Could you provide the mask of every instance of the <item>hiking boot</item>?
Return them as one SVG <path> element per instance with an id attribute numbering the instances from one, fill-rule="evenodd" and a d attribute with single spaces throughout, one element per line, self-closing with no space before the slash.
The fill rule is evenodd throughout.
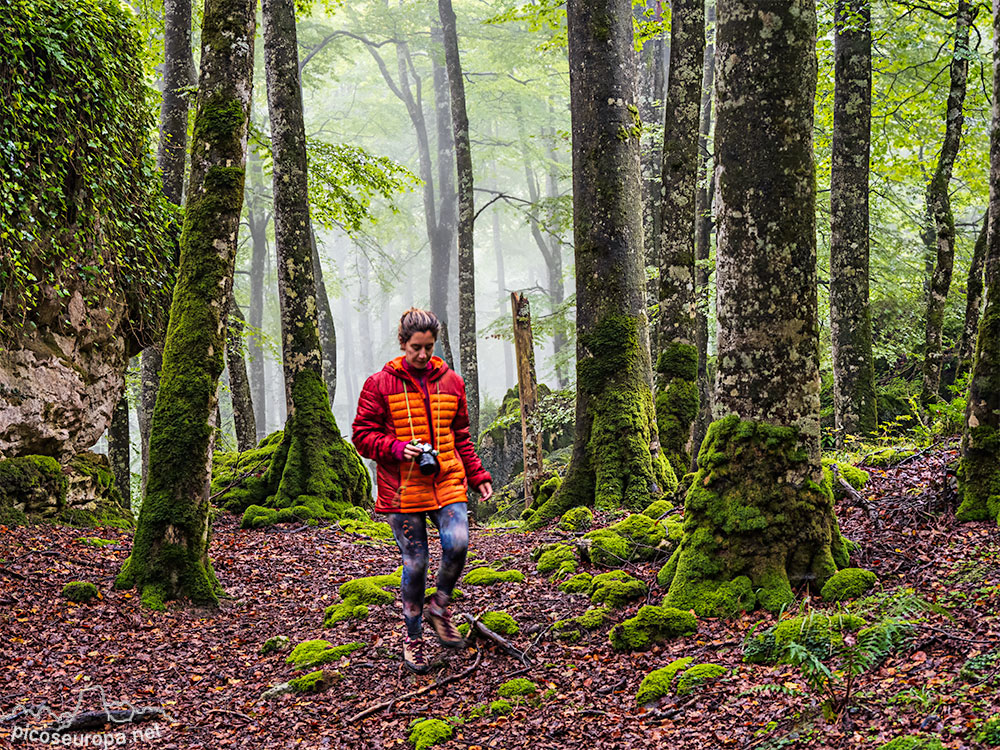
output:
<path id="1" fill-rule="evenodd" d="M 433 599 L 426 608 L 426 615 L 440 643 L 447 648 L 459 648 L 464 646 L 464 639 L 453 623 L 447 607 L 440 606 Z"/>
<path id="2" fill-rule="evenodd" d="M 419 674 L 426 674 L 430 669 L 430 664 L 424 652 L 424 643 L 423 639 L 411 639 L 404 636 L 403 651 L 403 657 L 405 666 L 413 672 Z"/>

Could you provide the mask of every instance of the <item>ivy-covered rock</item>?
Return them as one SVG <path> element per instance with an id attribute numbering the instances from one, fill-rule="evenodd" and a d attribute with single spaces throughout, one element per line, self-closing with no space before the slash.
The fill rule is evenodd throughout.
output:
<path id="1" fill-rule="evenodd" d="M 839 571 L 825 583 L 821 591 L 821 595 L 824 601 L 837 602 L 855 599 L 865 594 L 874 588 L 877 583 L 877 576 L 871 571 L 859 568 L 846 568 Z"/>
<path id="2" fill-rule="evenodd" d="M 648 592 L 648 587 L 640 580 L 621 570 L 614 570 L 594 576 L 587 591 L 588 596 L 593 604 L 603 604 L 616 609 L 624 607 L 630 603 L 644 597 Z"/>
<path id="3" fill-rule="evenodd" d="M 647 650 L 657 643 L 694 633 L 697 629 L 697 618 L 689 612 L 669 607 L 661 607 L 646 605 L 641 607 L 637 615 L 612 628 L 608 635 L 613 648 L 620 650 L 643 651 Z"/>
<path id="4" fill-rule="evenodd" d="M 499 696 L 506 698 L 513 698 L 533 695 L 537 692 L 537 687 L 535 683 L 525 678 L 514 678 L 503 683 L 496 689 Z"/>
<path id="5" fill-rule="evenodd" d="M 416 750 L 422 750 L 444 742 L 453 735 L 453 726 L 446 721 L 431 718 L 415 722 L 410 729 L 409 740 L 414 746 Z"/>
<path id="6" fill-rule="evenodd" d="M 70 601 L 78 603 L 85 603 L 97 597 L 99 592 L 96 586 L 92 582 L 75 581 L 66 584 L 62 590 L 63 597 Z"/>
<path id="7" fill-rule="evenodd" d="M 363 642 L 356 642 L 335 646 L 328 641 L 317 639 L 303 642 L 297 645 L 286 659 L 286 663 L 292 665 L 297 669 L 306 669 L 340 661 L 343 657 L 366 646 Z"/>
<path id="8" fill-rule="evenodd" d="M 692 657 L 682 657 L 661 668 L 648 673 L 641 683 L 636 695 L 636 703 L 640 705 L 652 702 L 670 693 L 673 680 L 676 675 L 688 667 L 692 661 Z"/>
<path id="9" fill-rule="evenodd" d="M 520 583 L 525 581 L 524 574 L 517 570 L 497 571 L 492 568 L 486 567 L 481 567 L 472 570 L 465 574 L 463 581 L 465 584 L 477 586 L 486 586 L 501 583 L 509 582 Z"/>
<path id="10" fill-rule="evenodd" d="M 557 527 L 562 530 L 571 532 L 584 531 L 588 529 L 592 526 L 594 518 L 593 513 L 590 508 L 583 506 L 579 506 L 569 510 L 563 515 Z"/>
<path id="11" fill-rule="evenodd" d="M 697 688 L 728 673 L 728 668 L 718 664 L 710 663 L 701 663 L 687 668 L 678 680 L 676 690 L 678 696 L 687 695 Z"/>

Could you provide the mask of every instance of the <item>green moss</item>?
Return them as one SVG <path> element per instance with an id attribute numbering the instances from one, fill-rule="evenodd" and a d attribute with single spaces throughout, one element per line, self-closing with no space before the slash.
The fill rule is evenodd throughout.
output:
<path id="1" fill-rule="evenodd" d="M 714 663 L 703 663 L 692 666 L 685 670 L 678 680 L 676 691 L 678 696 L 687 695 L 697 688 L 728 673 L 728 668 Z"/>
<path id="2" fill-rule="evenodd" d="M 617 570 L 599 574 L 593 578 L 587 593 L 593 604 L 604 604 L 613 608 L 621 608 L 632 602 L 642 598 L 647 594 L 648 588 L 645 583 L 620 570 Z"/>
<path id="3" fill-rule="evenodd" d="M 56 512 L 60 511 L 64 508 L 68 485 L 68 481 L 59 464 L 54 458 L 47 456 L 30 455 L 0 461 L 0 521 L 7 525 L 22 525 L 28 522 L 22 509 L 33 505 L 38 495 L 46 495 L 56 499 Z"/>
<path id="4" fill-rule="evenodd" d="M 976 728 L 975 736 L 976 740 L 984 745 L 991 747 L 1000 746 L 1000 714 L 995 714 L 984 721 L 980 722 Z"/>
<path id="5" fill-rule="evenodd" d="M 425 719 L 414 724 L 410 730 L 409 741 L 414 745 L 416 750 L 422 750 L 444 742 L 452 736 L 453 728 L 451 724 L 439 719 Z"/>
<path id="6" fill-rule="evenodd" d="M 680 548 L 678 548 L 661 568 L 658 572 L 657 577 L 657 581 L 658 585 L 665 588 L 670 586 L 676 573 L 677 565 L 680 554 Z"/>
<path id="7" fill-rule="evenodd" d="M 585 593 L 589 590 L 593 576 L 587 573 L 580 573 L 565 581 L 559 585 L 559 589 L 565 593 L 576 594 L 581 593 Z"/>
<path id="8" fill-rule="evenodd" d="M 590 528 L 594 519 L 593 512 L 588 508 L 584 506 L 578 506 L 569 510 L 563 514 L 558 526 L 561 530 L 573 532 L 586 530 Z"/>
<path id="9" fill-rule="evenodd" d="M 888 447 L 866 456 L 864 462 L 867 465 L 883 468 L 886 468 L 914 455 L 917 451 L 914 449 L 903 449 Z"/>
<path id="10" fill-rule="evenodd" d="M 338 646 L 334 646 L 328 641 L 317 639 L 303 642 L 297 645 L 286 659 L 286 663 L 292 665 L 297 669 L 305 669 L 339 661 L 344 657 L 355 651 L 365 647 L 366 643 L 354 642 Z"/>
<path id="11" fill-rule="evenodd" d="M 594 565 L 609 567 L 618 567 L 630 561 L 630 557 L 634 549 L 624 537 L 607 528 L 601 528 L 584 534 L 584 546 L 582 550 Z"/>
<path id="12" fill-rule="evenodd" d="M 473 707 L 468 714 L 468 719 L 478 719 L 490 714 L 490 706 L 487 704 L 480 704 Z"/>
<path id="13" fill-rule="evenodd" d="M 961 502 L 955 517 L 961 522 L 981 520 L 997 521 L 1000 517 L 1000 456 L 1000 434 L 993 425 L 980 424 L 975 427 L 968 428 L 963 440 L 963 455 L 959 465 L 958 476 L 959 491 Z"/>
<path id="14" fill-rule="evenodd" d="M 486 627 L 494 632 L 504 636 L 512 636 L 517 634 L 520 629 L 516 620 L 506 612 L 502 611 L 485 612 L 480 618 L 480 622 Z"/>
<path id="15" fill-rule="evenodd" d="M 945 747 L 938 738 L 927 735 L 909 735 L 896 738 L 879 746 L 876 750 L 946 750 Z"/>
<path id="16" fill-rule="evenodd" d="M 260 651 L 262 655 L 266 656 L 270 654 L 287 650 L 290 644 L 290 640 L 288 636 L 281 635 L 274 636 L 266 640 L 262 645 Z"/>
<path id="17" fill-rule="evenodd" d="M 334 674 L 324 672 L 324 670 L 318 670 L 289 681 L 289 685 L 294 692 L 303 693 L 317 693 L 322 692 L 331 686 L 334 680 Z"/>
<path id="18" fill-rule="evenodd" d="M 369 606 L 384 604 L 394 600 L 395 596 L 392 592 L 384 591 L 385 587 L 399 587 L 401 583 L 401 566 L 393 574 L 365 577 L 348 581 L 338 587 L 342 601 L 326 608 L 324 615 L 323 627 L 331 627 L 340 622 L 352 619 L 365 619 L 369 613 Z"/>
<path id="19" fill-rule="evenodd" d="M 669 607 L 642 606 L 637 615 L 612 628 L 608 635 L 613 648 L 620 650 L 646 651 L 656 643 L 694 633 L 697 628 L 697 620 L 692 613 Z"/>
<path id="20" fill-rule="evenodd" d="M 678 673 L 686 669 L 692 661 L 692 657 L 682 657 L 672 662 L 667 666 L 648 673 L 640 685 L 636 695 L 636 704 L 641 705 L 652 702 L 670 693 L 672 681 Z"/>
<path id="21" fill-rule="evenodd" d="M 557 638 L 571 642 L 578 642 L 582 636 L 582 631 L 589 631 L 598 629 L 608 622 L 610 610 L 606 607 L 598 607 L 589 609 L 579 616 L 558 621 L 552 625 L 552 630 Z"/>
<path id="22" fill-rule="evenodd" d="M 537 688 L 535 683 L 525 678 L 514 678 L 503 683 L 497 688 L 497 692 L 501 697 L 508 698 L 532 695 L 536 694 Z"/>
<path id="23" fill-rule="evenodd" d="M 369 606 L 355 603 L 351 600 L 328 606 L 325 610 L 324 614 L 323 627 L 327 628 L 335 625 L 340 622 L 353 619 L 358 620 L 365 619 L 369 613 Z"/>
<path id="24" fill-rule="evenodd" d="M 873 572 L 859 568 L 846 568 L 839 571 L 826 582 L 821 591 L 821 595 L 824 601 L 836 602 L 855 599 L 865 594 L 877 585 L 877 577 Z"/>
<path id="25" fill-rule="evenodd" d="M 686 495 L 683 534 L 676 565 L 670 564 L 671 579 L 666 604 L 707 616 L 729 616 L 759 606 L 775 612 L 793 602 L 792 586 L 806 583 L 819 589 L 836 571 L 834 552 L 842 544 L 833 510 L 833 499 L 828 486 L 823 487 L 820 466 L 812 464 L 809 447 L 815 440 L 793 428 L 739 420 L 734 414 L 712 423 L 699 453 L 699 469 Z"/>
<path id="26" fill-rule="evenodd" d="M 632 560 L 652 560 L 663 551 L 661 545 L 666 536 L 665 526 L 660 522 L 654 520 L 643 514 L 632 514 L 621 521 L 607 528 L 621 536 L 638 548 L 632 555 Z"/>
<path id="27" fill-rule="evenodd" d="M 81 603 L 87 602 L 98 596 L 98 589 L 93 583 L 81 581 L 75 581 L 66 584 L 62 590 L 63 597 L 70 601 Z"/>
<path id="28" fill-rule="evenodd" d="M 498 700 L 491 702 L 489 706 L 490 713 L 497 716 L 506 715 L 512 713 L 514 709 L 511 703 L 505 699 L 498 699 Z"/>
<path id="29" fill-rule="evenodd" d="M 865 620 L 855 615 L 845 614 L 827 615 L 814 612 L 806 615 L 783 620 L 775 626 L 752 634 L 744 643 L 744 661 L 749 663 L 770 664 L 780 663 L 786 660 L 788 647 L 793 642 L 803 646 L 819 659 L 824 659 L 830 656 L 833 647 L 842 643 L 844 632 L 858 632 L 867 625 Z"/>
<path id="30" fill-rule="evenodd" d="M 492 585 L 498 583 L 509 582 L 522 583 L 525 579 L 522 572 L 515 570 L 511 570 L 500 572 L 487 567 L 481 567 L 470 571 L 463 577 L 463 582 L 468 585 L 483 586 Z"/>
<path id="31" fill-rule="evenodd" d="M 688 344 L 672 343 L 659 356 L 657 362 L 657 379 L 658 393 L 655 399 L 657 422 L 661 448 L 676 476 L 683 475 L 690 465 L 690 457 L 687 451 L 691 425 L 697 416 L 699 405 L 699 392 L 697 380 L 697 367 L 698 355 L 696 347 Z"/>
<path id="32" fill-rule="evenodd" d="M 562 544 L 556 544 L 543 552 L 537 557 L 536 568 L 538 573 L 544 575 L 552 572 L 556 570 L 565 562 L 575 562 L 576 558 L 575 552 L 573 546 Z"/>
<path id="33" fill-rule="evenodd" d="M 103 539 L 98 537 L 78 537 L 75 541 L 86 546 L 98 548 L 103 548 L 108 546 L 118 544 L 116 540 Z"/>
<path id="34" fill-rule="evenodd" d="M 660 499 L 653 502 L 642 511 L 642 515 L 644 515 L 655 520 L 661 519 L 674 509 L 674 503 L 664 499 Z"/>
<path id="35" fill-rule="evenodd" d="M 830 483 L 835 499 L 842 499 L 846 494 L 839 482 L 835 481 L 832 472 L 832 467 L 836 466 L 841 477 L 856 490 L 862 490 L 869 480 L 869 473 L 848 463 L 837 461 L 831 458 L 823 458 L 822 463 L 824 470 L 824 476 Z"/>

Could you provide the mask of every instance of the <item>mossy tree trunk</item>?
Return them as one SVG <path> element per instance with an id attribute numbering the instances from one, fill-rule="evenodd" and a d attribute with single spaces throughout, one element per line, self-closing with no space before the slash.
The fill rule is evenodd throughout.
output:
<path id="1" fill-rule="evenodd" d="M 258 444 L 267 434 L 267 416 L 264 350 L 261 331 L 263 323 L 265 272 L 267 253 L 267 225 L 270 220 L 263 195 L 263 175 L 261 158 L 252 150 L 248 155 L 248 175 L 250 182 L 247 198 L 247 223 L 251 234 L 252 248 L 250 271 L 250 297 L 248 315 L 252 333 L 247 343 L 249 362 L 248 374 L 251 387 L 251 400 L 254 407 L 255 422 Z"/>
<path id="2" fill-rule="evenodd" d="M 813 105 L 817 78 L 815 9 L 812 0 L 769 2 L 767 14 L 749 0 L 720 0 L 718 6 L 716 87 L 718 364 L 715 393 L 716 421 L 710 427 L 698 458 L 698 470 L 685 499 L 684 537 L 662 578 L 671 583 L 665 603 L 705 615 L 728 615 L 757 605 L 773 611 L 792 601 L 792 587 L 807 582 L 820 586 L 836 569 L 835 558 L 845 563 L 830 487 L 822 485 L 819 437 L 819 340 L 815 224 L 815 173 L 812 147 Z"/>
<path id="3" fill-rule="evenodd" d="M 966 94 L 970 53 L 969 48 L 970 28 L 977 12 L 969 0 L 958 0 L 955 24 L 954 50 L 950 67 L 950 83 L 945 115 L 945 134 L 935 172 L 926 190 L 927 213 L 933 224 L 932 236 L 936 253 L 927 298 L 924 359 L 922 375 L 921 402 L 926 405 L 938 401 L 942 366 L 942 331 L 945 305 L 950 287 L 954 264 L 955 244 L 955 227 L 950 198 L 950 182 L 955 161 L 959 151 L 964 121 L 963 107 Z"/>
<path id="4" fill-rule="evenodd" d="M 660 258 L 661 212 L 661 174 L 663 166 L 662 146 L 655 135 L 664 127 L 664 109 L 666 97 L 666 80 L 669 45 L 665 44 L 664 35 L 658 34 L 643 43 L 638 53 L 638 107 L 641 119 L 646 127 L 640 150 L 640 163 L 642 186 L 644 245 L 648 265 L 657 265 Z M 633 5 L 633 13 L 637 20 L 662 22 L 664 4 L 658 0 L 645 0 L 644 5 Z"/>
<path id="5" fill-rule="evenodd" d="M 697 454 L 708 427 L 712 420 L 712 381 L 708 367 L 709 313 L 711 236 L 713 227 L 712 204 L 714 177 L 709 170 L 709 138 L 712 127 L 712 109 L 714 82 L 716 8 L 713 0 L 706 6 L 706 40 L 703 69 L 698 155 L 698 189 L 696 195 L 695 255 L 696 263 L 695 277 L 697 305 L 696 329 L 698 354 L 698 379 L 699 401 L 698 414 L 692 428 L 691 471 L 696 468 Z"/>
<path id="6" fill-rule="evenodd" d="M 698 361 L 695 292 L 695 235 L 699 126 L 705 43 L 705 21 L 704 0 L 674 0 L 671 7 L 670 63 L 668 71 L 662 169 L 661 224 L 659 276 L 656 379 L 656 411 L 661 450 L 677 475 L 686 473 L 690 464 L 691 427 L 698 413 Z"/>
<path id="7" fill-rule="evenodd" d="M 331 308 L 322 269 L 314 230 L 310 230 L 310 237 L 312 265 L 315 279 L 317 295 L 317 319 L 319 335 L 322 371 L 323 379 L 327 390 L 329 405 L 333 406 L 335 397 L 337 377 L 337 350 L 336 327 Z"/>
<path id="8" fill-rule="evenodd" d="M 835 11 L 834 73 L 835 85 L 831 172 L 830 307 L 833 359 L 836 444 L 843 448 L 845 437 L 874 433 L 877 420 L 869 295 L 869 160 L 871 125 L 871 9 L 868 0 L 837 0 Z"/>
<path id="9" fill-rule="evenodd" d="M 130 482 L 131 478 L 130 463 L 130 437 L 129 408 L 127 394 L 124 391 L 113 412 L 107 434 L 109 463 L 115 478 L 115 484 L 122 498 L 124 508 L 131 508 L 131 499 Z"/>
<path id="10" fill-rule="evenodd" d="M 150 443 L 149 476 L 131 553 L 115 583 L 120 587 L 137 587 L 145 605 L 161 609 L 164 600 L 185 597 L 197 603 L 216 603 L 219 587 L 208 556 L 211 462 L 215 431 L 218 381 L 222 371 L 225 346 L 226 309 L 232 285 L 238 227 L 243 198 L 255 27 L 255 3 L 250 0 L 206 0 L 202 31 L 201 67 L 191 153 L 191 170 L 181 242 L 181 256 L 165 344 L 159 392 L 153 416 Z"/>
<path id="11" fill-rule="evenodd" d="M 164 33 L 164 54 L 162 95 L 157 156 L 157 167 L 162 173 L 164 196 L 178 207 L 182 202 L 187 146 L 188 100 L 182 89 L 196 82 L 191 51 L 191 30 L 192 8 L 191 0 L 165 0 L 163 7 Z M 143 350 L 140 366 L 141 395 L 137 407 L 140 435 L 142 487 L 144 492 L 148 475 L 149 436 L 162 364 L 162 342 L 157 342 Z"/>
<path id="12" fill-rule="evenodd" d="M 598 505 L 641 509 L 658 496 L 670 470 L 658 451 L 647 324 L 638 148 L 639 121 L 635 98 L 631 3 L 627 0 L 570 0 L 567 6 L 572 130 L 574 224 L 577 302 L 577 392 L 575 441 L 566 477 L 557 492 L 536 511 L 529 524 L 536 526 L 574 506 Z"/>
<path id="13" fill-rule="evenodd" d="M 234 297 L 230 294 L 226 346 L 226 359 L 228 370 L 238 451 L 248 451 L 253 449 L 258 442 L 255 421 L 255 417 L 246 365 L 244 357 L 244 337 L 245 319 Z"/>
<path id="14" fill-rule="evenodd" d="M 465 91 L 457 33 L 457 23 L 451 0 L 439 0 L 438 4 L 442 30 L 449 88 L 458 183 L 458 286 L 459 302 L 458 317 L 461 373 L 466 385 L 470 433 L 474 443 L 478 442 L 479 430 L 479 386 L 475 295 L 474 227 L 475 216 L 473 171 Z"/>
<path id="15" fill-rule="evenodd" d="M 272 457 L 267 476 L 267 488 L 276 507 L 306 507 L 315 515 L 328 510 L 327 502 L 363 503 L 367 498 L 370 486 L 368 475 L 354 449 L 343 438 L 334 420 L 323 377 L 317 316 L 317 296 L 308 201 L 306 144 L 298 60 L 294 0 L 263 0 L 262 9 L 265 67 L 274 159 L 273 182 L 275 234 L 278 263 L 278 280 L 287 417 L 282 444 Z"/>
<path id="16" fill-rule="evenodd" d="M 968 274 L 966 290 L 966 309 L 962 334 L 958 350 L 958 361 L 955 374 L 956 379 L 970 371 L 974 363 L 975 350 L 984 290 L 984 272 L 988 243 L 989 213 L 987 212 L 975 244 Z"/>
<path id="17" fill-rule="evenodd" d="M 1000 520 L 1000 403 L 1000 0 L 993 0 L 993 71 L 992 126 L 990 138 L 990 195 L 987 261 L 986 266 L 986 304 L 979 326 L 974 367 L 969 389 L 959 475 L 959 489 L 962 501 L 956 515 L 959 520 Z"/>

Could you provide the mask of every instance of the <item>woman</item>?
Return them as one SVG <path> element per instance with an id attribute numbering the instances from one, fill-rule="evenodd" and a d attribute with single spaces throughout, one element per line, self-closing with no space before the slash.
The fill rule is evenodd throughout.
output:
<path id="1" fill-rule="evenodd" d="M 427 616 L 441 644 L 452 649 L 463 645 L 462 637 L 455 627 L 447 607 L 465 562 L 468 544 L 467 489 L 471 483 L 486 501 L 492 494 L 491 478 L 476 454 L 469 434 L 469 421 L 464 380 L 432 353 L 441 325 L 433 313 L 412 307 L 402 315 L 397 333 L 403 355 L 387 363 L 381 371 L 368 378 L 361 393 L 354 423 L 352 440 L 362 456 L 376 460 L 378 492 L 375 511 L 385 513 L 403 558 L 401 590 L 406 631 L 403 650 L 405 666 L 419 674 L 430 670 L 421 633 L 428 551 L 426 522 L 428 518 L 438 528 L 443 556 L 437 578 L 437 590 L 428 605 Z"/>

